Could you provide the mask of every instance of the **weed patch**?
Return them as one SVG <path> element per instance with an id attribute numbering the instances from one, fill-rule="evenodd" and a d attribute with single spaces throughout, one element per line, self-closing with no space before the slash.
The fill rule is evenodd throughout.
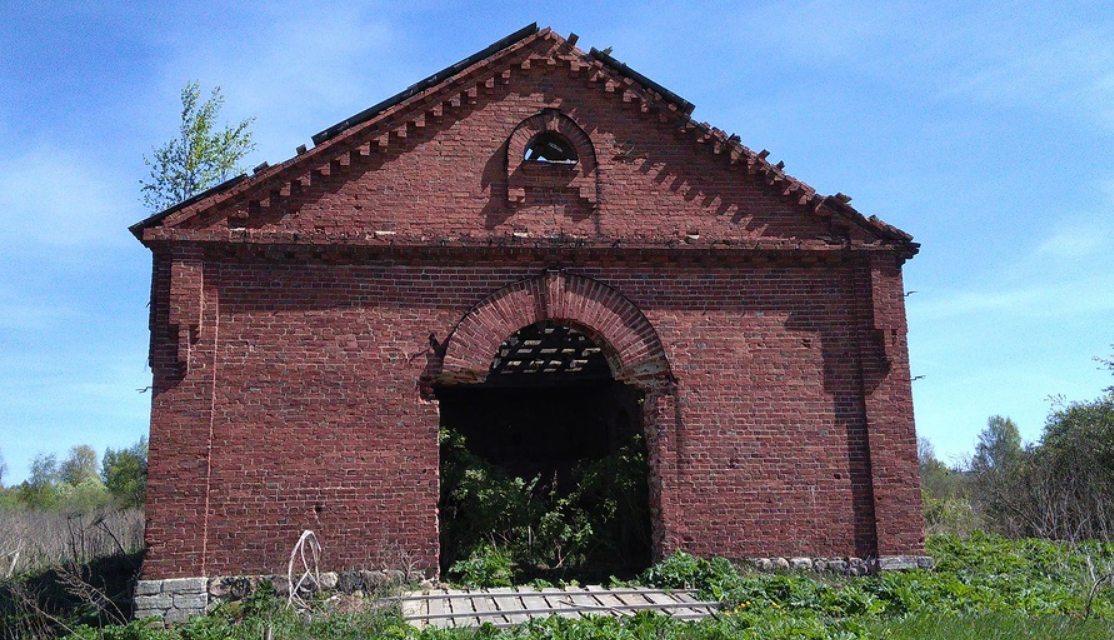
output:
<path id="1" fill-rule="evenodd" d="M 168 629 L 154 628 L 149 621 L 134 621 L 126 625 L 100 626 L 105 618 L 66 618 L 76 640 L 241 640 L 393 638 L 397 640 L 648 640 L 749 638 L 767 640 L 989 640 L 1021 638 L 1106 640 L 1114 636 L 1114 592 L 1096 581 L 1095 566 L 1109 566 L 1114 547 L 1095 543 L 1070 544 L 1036 540 L 1013 541 L 979 533 L 964 539 L 935 535 L 928 540 L 928 552 L 937 559 L 937 568 L 854 578 L 800 572 L 761 574 L 720 559 L 703 559 L 679 552 L 644 572 L 635 582 L 666 588 L 699 589 L 701 599 L 715 599 L 724 604 L 718 615 L 696 622 L 677 621 L 657 613 L 645 612 L 619 619 L 601 616 L 578 619 L 552 617 L 501 630 L 491 625 L 469 629 L 415 629 L 392 609 L 339 607 L 329 601 L 313 603 L 311 609 L 297 613 L 262 591 L 241 602 L 224 604 L 211 614 Z M 478 564 L 461 567 L 462 574 L 477 580 L 507 579 L 510 570 L 505 558 L 495 563 L 487 552 Z M 9 633 L 4 638 L 48 638 L 28 627 L 23 635 Z M 0 621 L 4 629 L 15 628 L 7 618 Z"/>

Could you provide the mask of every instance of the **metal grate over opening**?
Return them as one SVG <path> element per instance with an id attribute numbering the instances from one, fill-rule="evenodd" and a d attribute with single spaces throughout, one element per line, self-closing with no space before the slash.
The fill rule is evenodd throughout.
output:
<path id="1" fill-rule="evenodd" d="M 547 382 L 574 377 L 578 380 L 609 379 L 611 375 L 610 368 L 601 348 L 591 338 L 571 327 L 549 323 L 540 323 L 523 328 L 502 343 L 490 367 L 489 381 L 528 381 Z"/>

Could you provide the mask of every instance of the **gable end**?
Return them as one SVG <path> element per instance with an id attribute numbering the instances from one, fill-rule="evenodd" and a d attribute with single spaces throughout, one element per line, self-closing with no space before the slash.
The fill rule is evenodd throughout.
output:
<path id="1" fill-rule="evenodd" d="M 459 119 L 484 94 L 490 94 L 499 85 L 507 85 L 515 73 L 529 73 L 533 66 L 568 69 L 568 80 L 619 99 L 623 106 L 690 141 L 721 165 L 775 197 L 823 220 L 842 219 L 836 227 L 854 228 L 907 258 L 917 253 L 918 245 L 905 233 L 873 217 L 868 218 L 849 205 L 846 196 L 822 196 L 805 183 L 783 172 L 783 163 L 770 164 L 767 150 L 755 153 L 734 136 L 691 117 L 693 105 L 604 52 L 593 49 L 586 54 L 574 46 L 575 39 L 567 40 L 533 23 L 406 89 L 402 92 L 313 136 L 315 147 L 280 164 L 260 169 L 254 176 L 240 176 L 129 227 L 142 242 L 169 238 L 209 220 L 229 217 L 228 232 L 244 227 L 240 221 L 262 210 L 280 211 L 282 201 L 375 156 L 385 158 L 406 151 L 409 136 L 452 114 Z M 599 176 L 579 175 L 576 191 L 584 202 L 595 207 Z M 508 159 L 507 204 L 511 207 L 525 196 L 522 186 L 513 184 L 512 161 Z"/>

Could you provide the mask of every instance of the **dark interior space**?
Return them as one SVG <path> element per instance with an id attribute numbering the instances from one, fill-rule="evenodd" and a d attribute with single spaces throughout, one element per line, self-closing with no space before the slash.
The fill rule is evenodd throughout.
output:
<path id="1" fill-rule="evenodd" d="M 642 438 L 641 391 L 615 381 L 601 347 L 576 329 L 543 322 L 520 330 L 501 345 L 484 384 L 438 386 L 442 433 L 450 433 L 468 452 L 447 450 L 443 434 L 441 528 L 443 573 L 485 541 L 503 549 L 517 549 L 516 572 L 523 577 L 559 577 L 634 573 L 650 565 L 650 534 L 645 447 Z M 500 497 L 507 505 L 503 513 L 478 514 L 487 507 L 470 503 L 462 466 L 472 467 L 469 477 L 487 473 L 490 487 L 519 487 L 524 496 Z M 555 513 L 568 521 L 562 531 L 580 528 L 592 531 L 586 539 L 544 541 Z M 568 544 L 568 557 L 546 558 L 544 551 L 530 553 L 520 539 L 522 529 L 548 546 Z"/>
<path id="2" fill-rule="evenodd" d="M 602 459 L 630 441 L 637 431 L 629 410 L 638 408 L 629 387 L 608 381 L 580 386 L 546 387 L 491 387 L 481 385 L 446 388 L 438 392 L 442 411 L 442 427 L 456 430 L 464 436 L 471 452 L 516 476 L 530 478 L 540 475 L 547 479 L 556 476 L 562 488 L 571 480 L 571 469 L 580 461 Z"/>

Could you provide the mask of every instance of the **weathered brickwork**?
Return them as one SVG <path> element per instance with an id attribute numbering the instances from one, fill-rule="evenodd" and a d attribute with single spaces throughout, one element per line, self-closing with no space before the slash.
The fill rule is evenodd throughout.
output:
<path id="1" fill-rule="evenodd" d="M 132 227 L 154 254 L 151 324 L 154 381 L 145 577 L 153 579 L 281 573 L 301 530 L 312 528 L 323 542 L 329 571 L 416 567 L 435 574 L 438 561 L 438 384 L 481 383 L 500 343 L 523 327 L 544 319 L 574 326 L 603 346 L 615 377 L 643 391 L 643 425 L 649 449 L 655 552 L 678 548 L 735 558 L 920 556 L 923 542 L 900 267 L 917 249 L 907 235 L 853 210 L 843 198 L 823 198 L 723 133 L 691 121 L 690 107 L 545 30 L 528 33 L 417 92 L 319 140 L 315 149 Z M 523 161 L 533 134 L 553 130 L 568 140 L 580 159 L 574 167 Z"/>

